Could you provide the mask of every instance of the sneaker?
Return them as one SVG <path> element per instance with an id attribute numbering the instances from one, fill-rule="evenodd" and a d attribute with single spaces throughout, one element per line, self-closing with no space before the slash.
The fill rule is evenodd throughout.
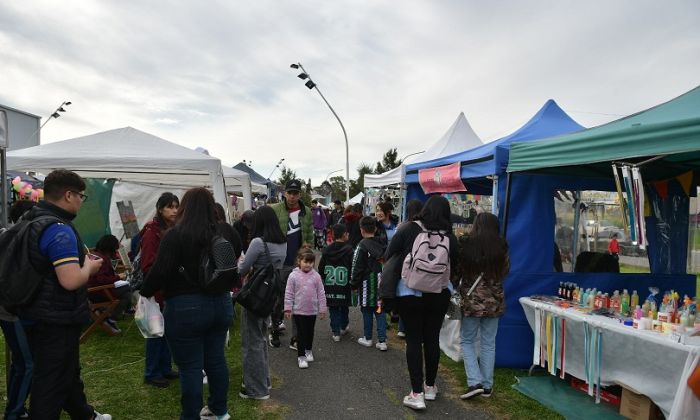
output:
<path id="1" fill-rule="evenodd" d="M 313 354 L 311 350 L 306 350 L 305 353 L 307 362 L 314 362 L 314 358 Z"/>
<path id="2" fill-rule="evenodd" d="M 423 393 L 416 393 L 412 392 L 405 396 L 403 400 L 403 405 L 416 410 L 422 410 L 426 409 L 425 399 Z"/>
<path id="3" fill-rule="evenodd" d="M 112 416 L 109 414 L 101 414 L 95 411 L 94 410 L 94 415 L 93 419 L 96 420 L 112 420 Z"/>
<path id="4" fill-rule="evenodd" d="M 402 331 L 398 331 L 397 334 L 397 336 L 401 338 L 405 338 L 406 336 L 405 332 Z"/>
<path id="5" fill-rule="evenodd" d="M 279 348 L 281 345 L 281 343 L 278 335 L 274 334 L 270 334 L 269 337 L 269 343 L 271 347 L 275 348 Z"/>
<path id="6" fill-rule="evenodd" d="M 470 399 L 474 397 L 483 393 L 484 391 L 482 384 L 478 384 L 473 386 L 469 386 L 466 393 L 461 395 L 460 398 L 464 400 Z"/>
<path id="7" fill-rule="evenodd" d="M 309 367 L 307 360 L 305 356 L 299 356 L 298 359 L 298 367 L 301 369 L 305 369 Z"/>
<path id="8" fill-rule="evenodd" d="M 23 419 L 29 419 L 29 413 L 27 409 L 25 408 L 23 408 L 23 410 L 21 414 L 19 414 L 18 418 Z"/>
<path id="9" fill-rule="evenodd" d="M 296 338 L 293 337 L 290 341 L 290 343 L 289 348 L 296 351 L 298 350 L 297 347 L 297 342 Z"/>
<path id="10" fill-rule="evenodd" d="M 169 385 L 169 381 L 164 378 L 152 378 L 150 379 L 144 379 L 144 384 L 145 384 L 160 388 L 167 388 Z"/>
<path id="11" fill-rule="evenodd" d="M 375 347 L 381 351 L 386 351 L 388 350 L 388 346 L 387 346 L 386 342 L 377 342 Z M 371 341 L 370 344 L 371 346 Z"/>
<path id="12" fill-rule="evenodd" d="M 285 326 L 284 322 L 280 321 L 277 326 L 277 330 L 280 331 L 285 331 L 286 329 L 286 324 Z"/>
<path id="13" fill-rule="evenodd" d="M 491 396 L 493 391 L 491 388 L 484 388 L 483 393 L 481 393 L 481 397 L 487 397 L 487 398 Z"/>
<path id="14" fill-rule="evenodd" d="M 349 326 L 345 328 L 340 331 L 341 336 L 347 335 L 350 331 L 350 330 Z"/>
<path id="15" fill-rule="evenodd" d="M 432 401 L 436 399 L 438 392 L 437 386 L 436 385 L 432 386 L 427 386 L 424 382 L 424 396 L 425 400 Z"/>
<path id="16" fill-rule="evenodd" d="M 239 393 L 239 397 L 243 398 L 244 399 L 263 400 L 267 400 L 271 397 L 270 396 L 269 394 L 257 397 L 249 395 L 244 391 L 246 390 L 241 390 Z"/>
<path id="17" fill-rule="evenodd" d="M 174 380 L 179 379 L 180 375 L 178 371 L 172 371 L 170 372 L 165 374 L 164 377 L 166 379 Z"/>
<path id="18" fill-rule="evenodd" d="M 333 335 L 332 338 L 333 341 L 336 342 L 340 342 L 341 338 L 340 335 Z"/>
<path id="19" fill-rule="evenodd" d="M 120 334 L 121 332 L 121 330 L 116 326 L 116 322 L 112 321 L 112 323 L 111 323 L 107 320 L 106 320 L 102 322 L 103 326 L 104 326 L 110 331 L 114 334 Z"/>
<path id="20" fill-rule="evenodd" d="M 217 416 L 207 407 L 209 406 L 204 406 L 200 411 L 200 420 L 212 420 L 216 419 Z"/>
<path id="21" fill-rule="evenodd" d="M 372 345 L 372 340 L 370 339 L 366 339 L 365 337 L 361 337 L 356 341 L 361 345 L 367 347 L 371 347 Z"/>

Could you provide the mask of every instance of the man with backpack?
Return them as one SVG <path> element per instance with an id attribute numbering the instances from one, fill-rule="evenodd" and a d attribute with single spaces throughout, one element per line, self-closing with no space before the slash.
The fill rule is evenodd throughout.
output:
<path id="1" fill-rule="evenodd" d="M 84 194 L 86 187 L 84 180 L 74 172 L 62 169 L 51 172 L 44 181 L 45 199 L 25 214 L 20 224 L 29 223 L 29 228 L 25 232 L 28 252 L 27 261 L 21 262 L 39 276 L 34 277 L 28 273 L 26 278 L 36 278 L 38 285 L 31 300 L 17 310 L 24 323 L 33 357 L 33 379 L 31 389 L 30 417 L 34 420 L 59 418 L 61 411 L 65 410 L 73 418 L 111 420 L 111 415 L 98 413 L 87 403 L 83 383 L 80 377 L 79 342 L 82 327 L 89 319 L 86 283 L 91 275 L 98 271 L 103 260 L 85 253 L 85 247 L 76 229 L 71 223 L 88 197 Z"/>

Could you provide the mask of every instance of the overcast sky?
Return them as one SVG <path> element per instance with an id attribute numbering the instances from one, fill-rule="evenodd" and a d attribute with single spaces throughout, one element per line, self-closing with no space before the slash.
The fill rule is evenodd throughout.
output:
<path id="1" fill-rule="evenodd" d="M 299 176 L 320 182 L 333 170 L 344 168 L 345 152 L 341 128 L 316 92 L 308 90 L 288 64 L 301 61 L 341 117 L 349 135 L 352 178 L 360 162 L 375 163 L 389 147 L 397 147 L 401 156 L 424 149 L 442 136 L 462 110 L 477 134 L 488 142 L 518 129 L 551 97 L 581 125 L 593 126 L 654 106 L 700 85 L 700 2 L 696 0 L 512 1 L 167 1 L 21 1 L 0 2 L 0 103 L 46 117 L 65 99 L 74 102 L 60 119 L 49 122 L 41 134 L 44 144 L 128 125 L 191 148 L 202 146 L 229 165 L 252 159 L 254 169 L 266 177 L 282 156 Z"/>

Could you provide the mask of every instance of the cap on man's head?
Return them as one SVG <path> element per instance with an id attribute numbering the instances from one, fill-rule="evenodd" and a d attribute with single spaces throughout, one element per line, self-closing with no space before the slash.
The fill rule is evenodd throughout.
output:
<path id="1" fill-rule="evenodd" d="M 294 179 L 287 182 L 285 189 L 286 192 L 290 192 L 295 191 L 300 192 L 301 190 L 301 182 L 298 180 Z"/>

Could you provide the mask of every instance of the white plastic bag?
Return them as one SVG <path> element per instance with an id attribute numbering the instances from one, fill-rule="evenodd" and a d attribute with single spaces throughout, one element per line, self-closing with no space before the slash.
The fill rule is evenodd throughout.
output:
<path id="1" fill-rule="evenodd" d="M 158 304 L 153 297 L 147 298 L 139 296 L 137 307 L 134 318 L 136 324 L 144 338 L 149 338 L 162 337 L 164 333 L 164 320 Z"/>

